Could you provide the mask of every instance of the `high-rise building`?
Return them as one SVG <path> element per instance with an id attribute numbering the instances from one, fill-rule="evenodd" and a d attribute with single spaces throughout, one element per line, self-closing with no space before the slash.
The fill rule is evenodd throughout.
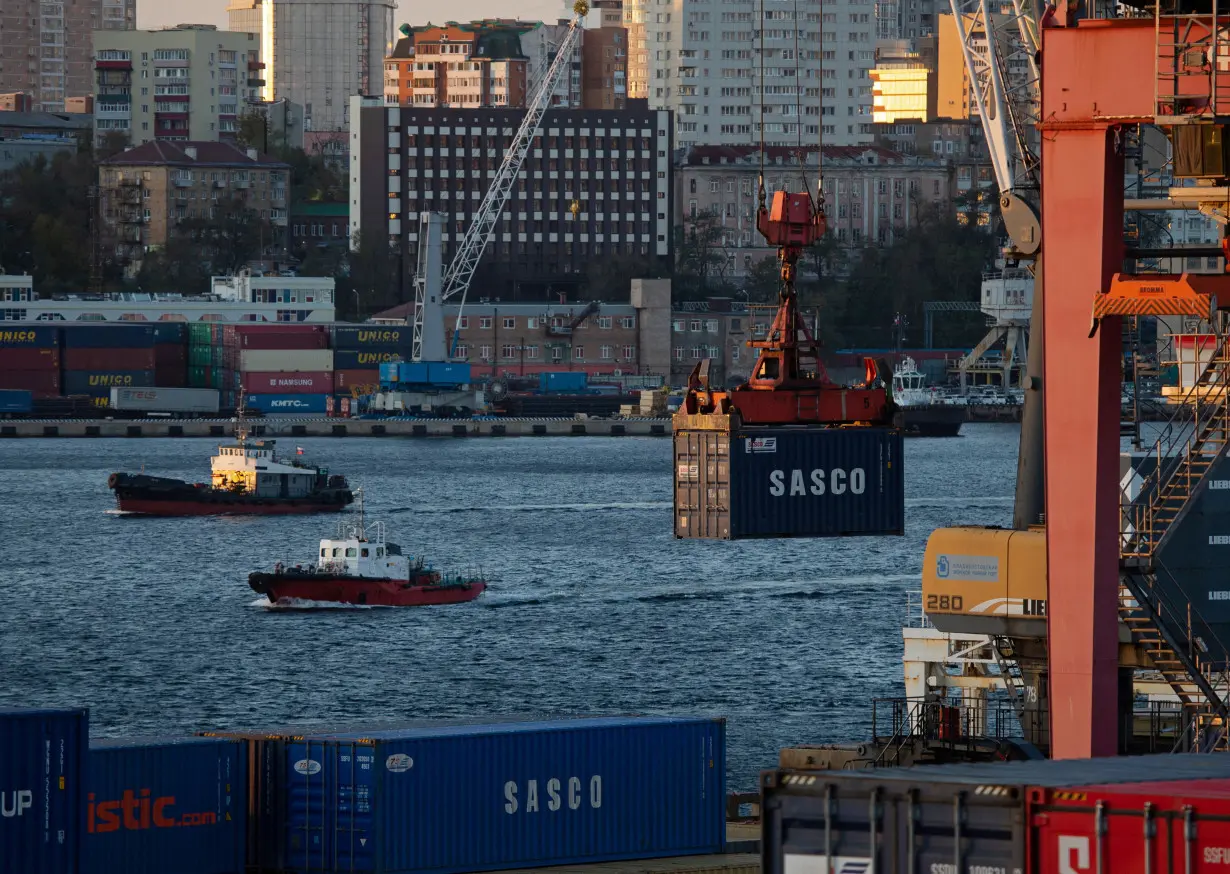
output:
<path id="1" fill-rule="evenodd" d="M 875 125 L 894 124 L 899 121 L 913 121 L 926 122 L 936 117 L 936 72 L 924 62 L 920 53 L 912 50 L 908 40 L 881 40 L 877 46 L 877 62 L 870 74 L 873 84 L 873 121 Z"/>
<path id="2" fill-rule="evenodd" d="M 0 5 L 0 93 L 22 91 L 32 96 L 34 111 L 63 112 L 66 98 L 87 95 L 93 92 L 92 36 L 95 31 L 121 31 L 135 29 L 136 0 L 44 0 L 40 3 L 5 0 Z"/>
<path id="3" fill-rule="evenodd" d="M 102 31 L 95 34 L 94 63 L 95 70 L 94 105 L 96 142 L 102 143 L 111 133 L 123 133 L 131 144 L 138 145 L 157 139 L 206 141 L 234 138 L 245 103 L 257 97 L 260 72 L 258 41 L 254 34 L 218 31 L 213 25 L 184 25 L 156 31 Z"/>
<path id="4" fill-rule="evenodd" d="M 350 96 L 381 93 L 385 60 L 394 39 L 393 16 L 397 0 L 229 0 L 230 27 L 257 34 L 260 42 L 260 56 L 266 67 L 261 97 L 267 101 L 285 99 L 303 107 L 305 131 L 346 131 Z"/>
<path id="5" fill-rule="evenodd" d="M 815 144 L 823 131 L 825 144 L 850 145 L 871 142 L 871 69 L 874 65 L 876 26 L 874 6 L 869 0 L 834 0 L 821 6 L 819 0 L 785 3 L 775 0 L 764 5 L 762 26 L 758 27 L 760 8 L 749 0 L 719 3 L 715 0 L 683 0 L 665 5 L 647 0 L 624 0 L 624 20 L 629 33 L 628 96 L 647 98 L 651 106 L 675 112 L 680 146 L 756 144 L 761 140 L 761 116 L 765 144 L 786 146 Z"/>

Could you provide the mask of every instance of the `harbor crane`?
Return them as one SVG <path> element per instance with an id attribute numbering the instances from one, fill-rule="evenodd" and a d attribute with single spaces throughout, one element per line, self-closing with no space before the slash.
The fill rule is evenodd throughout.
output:
<path id="1" fill-rule="evenodd" d="M 419 257 L 415 280 L 415 300 L 412 339 L 412 361 L 444 361 L 443 303 L 460 294 L 460 307 L 447 357 L 451 359 L 455 354 L 461 327 L 461 315 L 470 283 L 512 191 L 534 138 L 540 130 L 542 119 L 563 72 L 567 70 L 589 9 L 588 0 L 576 0 L 572 6 L 573 16 L 562 40 L 540 70 L 539 81 L 529 100 L 525 114 L 483 199 L 466 230 L 449 265 L 441 277 L 443 215 L 424 213 L 420 215 Z"/>

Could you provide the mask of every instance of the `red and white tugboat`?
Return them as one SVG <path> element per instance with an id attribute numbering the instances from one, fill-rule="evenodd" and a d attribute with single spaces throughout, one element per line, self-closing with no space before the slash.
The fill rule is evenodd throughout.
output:
<path id="1" fill-rule="evenodd" d="M 254 591 L 267 597 L 272 605 L 283 600 L 293 600 L 375 606 L 422 606 L 460 603 L 474 600 L 487 588 L 487 582 L 478 575 L 444 575 L 422 559 L 404 555 L 400 547 L 386 540 L 384 523 L 365 523 L 361 489 L 356 491 L 356 512 L 353 518 L 340 522 L 337 539 L 321 539 L 317 561 L 289 566 L 278 563 L 272 572 L 257 572 L 249 575 L 249 585 Z"/>

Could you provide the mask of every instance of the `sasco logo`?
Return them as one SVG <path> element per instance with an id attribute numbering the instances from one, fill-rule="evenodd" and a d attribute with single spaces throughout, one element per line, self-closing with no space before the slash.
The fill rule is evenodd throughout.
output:
<path id="1" fill-rule="evenodd" d="M 376 364 L 401 358 L 399 354 L 394 352 L 360 352 L 358 355 L 358 364 Z"/>
<path id="2" fill-rule="evenodd" d="M 1059 835 L 1058 840 L 1059 859 L 1058 864 L 1058 874 L 1076 874 L 1089 870 L 1090 864 L 1090 839 L 1085 836 L 1073 836 Z"/>
<path id="3" fill-rule="evenodd" d="M 0 791 L 0 817 L 9 818 L 22 816 L 25 810 L 32 808 L 33 798 L 32 790 L 14 790 L 10 792 Z"/>
<path id="4" fill-rule="evenodd" d="M 360 344 L 367 343 L 374 343 L 389 342 L 393 343 L 400 342 L 402 338 L 402 332 L 390 330 L 377 331 L 371 330 L 360 330 L 358 333 L 358 341 Z"/>
<path id="5" fill-rule="evenodd" d="M 88 383 L 91 386 L 127 386 L 132 384 L 132 375 L 110 374 L 94 374 L 89 376 Z"/>
<path id="6" fill-rule="evenodd" d="M 856 495 L 864 493 L 865 487 L 865 471 L 859 467 L 847 472 L 841 469 L 833 469 L 827 472 L 822 469 L 816 469 L 808 472 L 798 469 L 789 471 L 775 470 L 769 474 L 770 494 L 774 496 L 802 496 L 811 495 L 818 496 L 826 494 L 839 495 L 849 492 Z"/>
<path id="7" fill-rule="evenodd" d="M 175 796 L 153 796 L 149 788 L 137 790 L 125 790 L 119 800 L 96 801 L 94 792 L 87 795 L 87 825 L 89 833 L 104 833 L 124 830 L 202 826 L 216 824 L 217 816 L 214 812 L 174 814 L 173 808 L 176 802 Z"/>
<path id="8" fill-rule="evenodd" d="M 27 343 L 34 342 L 35 338 L 35 331 L 10 331 L 0 331 L 0 342 L 11 343 Z"/>
<path id="9" fill-rule="evenodd" d="M 559 811 L 565 802 L 570 810 L 578 810 L 587 799 L 590 809 L 600 809 L 602 802 L 602 779 L 599 774 L 590 778 L 586 800 L 581 778 L 575 777 L 568 778 L 566 784 L 556 777 L 545 781 L 546 806 L 549 811 Z M 516 781 L 509 781 L 504 784 L 505 812 L 511 816 L 523 808 L 520 799 L 520 787 Z M 523 812 L 528 813 L 535 813 L 539 811 L 540 798 L 538 780 L 531 779 L 525 782 Z"/>

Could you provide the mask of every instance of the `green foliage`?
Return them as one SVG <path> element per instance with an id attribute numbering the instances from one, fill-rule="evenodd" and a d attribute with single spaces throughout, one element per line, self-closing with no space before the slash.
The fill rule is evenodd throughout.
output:
<path id="1" fill-rule="evenodd" d="M 360 321 L 376 313 L 403 303 L 401 278 L 403 269 L 401 256 L 397 250 L 378 237 L 368 241 L 359 234 L 356 238 L 356 248 L 352 251 L 342 247 L 330 247 L 311 250 L 297 271 L 301 276 L 332 276 L 336 282 L 335 302 L 337 319 L 347 321 Z M 410 285 L 407 272 L 404 285 L 408 289 Z"/>
<path id="2" fill-rule="evenodd" d="M 280 160 L 290 165 L 291 186 L 289 194 L 291 203 L 318 202 L 345 202 L 347 198 L 347 180 L 334 170 L 321 155 L 308 153 L 301 149 L 280 148 L 270 152 Z"/>
<path id="3" fill-rule="evenodd" d="M 678 300 L 702 300 L 712 296 L 729 295 L 733 289 L 726 275 L 729 264 L 728 253 L 723 243 L 724 232 L 716 212 L 704 212 L 684 219 L 683 223 L 675 228 L 675 241 L 676 263 L 672 278 L 673 295 Z"/>
<path id="4" fill-rule="evenodd" d="M 766 256 L 753 263 L 744 280 L 743 289 L 747 294 L 747 298 L 749 303 L 769 304 L 777 302 L 781 284 L 780 277 L 780 265 L 778 259 L 774 256 Z"/>
<path id="5" fill-rule="evenodd" d="M 668 273 L 656 257 L 631 255 L 614 255 L 592 260 L 587 267 L 585 296 L 587 299 L 611 302 L 626 302 L 629 294 L 630 281 L 635 278 L 648 279 L 661 278 Z"/>

